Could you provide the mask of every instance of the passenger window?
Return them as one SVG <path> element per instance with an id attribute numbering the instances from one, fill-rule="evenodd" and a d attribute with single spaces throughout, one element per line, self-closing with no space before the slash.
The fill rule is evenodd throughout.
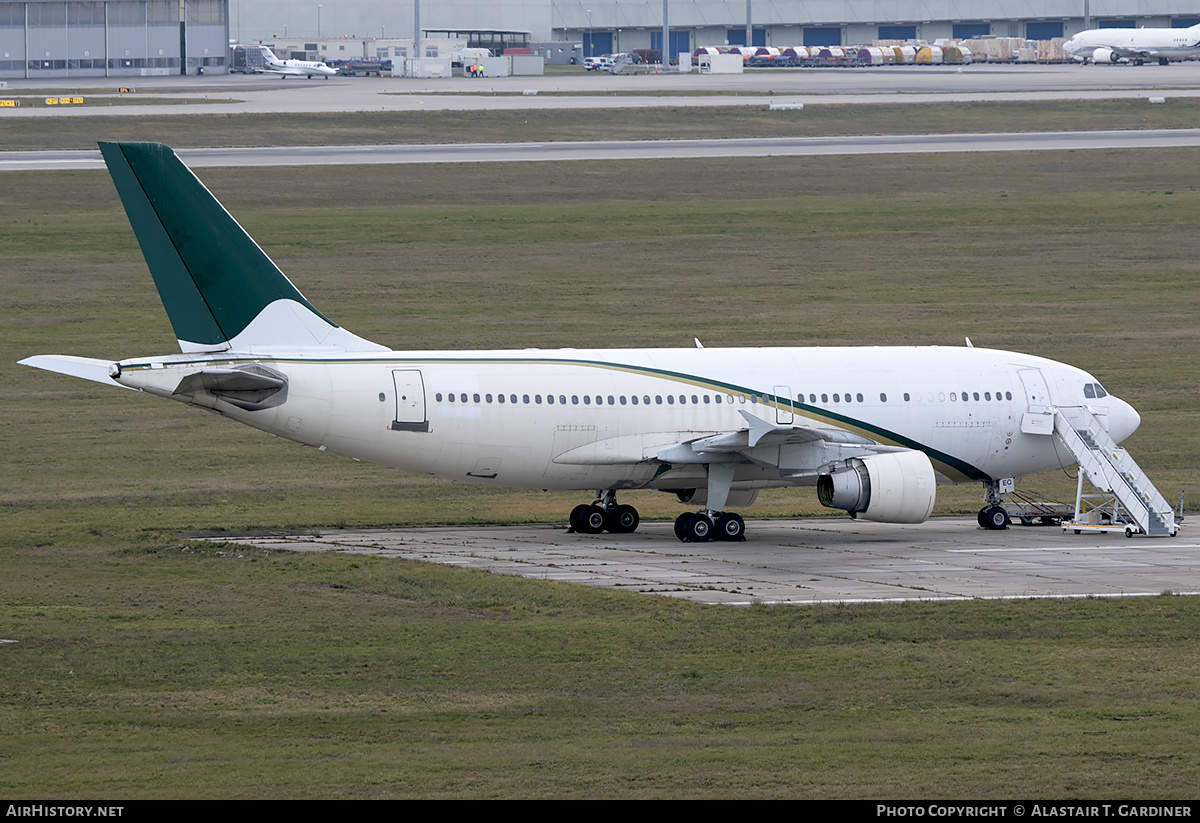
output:
<path id="1" fill-rule="evenodd" d="M 973 394 L 973 398 L 975 401 L 979 401 L 980 397 L 978 392 L 974 392 Z"/>
<path id="2" fill-rule="evenodd" d="M 579 404 L 579 400 L 578 396 L 573 395 L 572 398 L 572 403 L 573 405 L 577 405 Z"/>
<path id="3" fill-rule="evenodd" d="M 448 398 L 449 402 L 455 402 L 455 397 L 456 397 L 453 393 L 449 393 L 451 394 L 448 394 Z"/>
<path id="4" fill-rule="evenodd" d="M 655 396 L 655 402 L 660 405 L 663 403 L 662 396 Z"/>
<path id="5" fill-rule="evenodd" d="M 906 392 L 903 394 L 903 398 L 905 402 L 911 402 L 910 394 Z"/>
<path id="6" fill-rule="evenodd" d="M 822 392 L 821 397 L 821 402 L 823 403 L 827 403 L 828 401 L 828 395 Z"/>
<path id="7" fill-rule="evenodd" d="M 505 395 L 501 394 L 497 397 L 499 403 L 503 404 L 505 401 Z"/>
<path id="8" fill-rule="evenodd" d="M 988 401 L 992 400 L 991 399 L 991 393 L 989 392 L 985 392 L 984 395 L 984 399 Z"/>
<path id="9" fill-rule="evenodd" d="M 670 395 L 667 395 L 667 403 L 670 405 L 674 405 L 675 399 L 674 401 L 674 396 Z"/>
<path id="10" fill-rule="evenodd" d="M 566 400 L 565 396 L 560 395 L 559 398 L 559 403 L 563 405 L 565 405 L 566 404 Z"/>
<path id="11" fill-rule="evenodd" d="M 488 404 L 491 404 L 493 401 L 493 397 L 490 393 L 485 395 L 485 399 Z"/>
<path id="12" fill-rule="evenodd" d="M 526 394 L 522 396 L 522 400 L 524 404 L 529 404 L 530 402 L 530 396 Z"/>
<path id="13" fill-rule="evenodd" d="M 856 401 L 860 403 L 865 401 L 864 400 L 863 396 L 861 393 L 857 393 L 856 396 Z M 881 397 L 882 399 L 882 394 Z"/>
<path id="14" fill-rule="evenodd" d="M 608 396 L 608 404 L 611 405 L 615 405 L 615 401 L 614 396 L 609 395 L 611 396 Z"/>
<path id="15" fill-rule="evenodd" d="M 885 393 L 881 393 L 880 396 L 880 402 L 887 402 L 887 397 Z"/>
<path id="16" fill-rule="evenodd" d="M 583 401 L 585 405 L 590 405 L 591 399 L 590 401 L 590 396 L 586 395 L 583 397 Z"/>
<path id="17" fill-rule="evenodd" d="M 1011 401 L 1012 400 L 1012 396 L 1011 392 L 1006 391 L 1005 394 L 1006 399 Z"/>
<path id="18" fill-rule="evenodd" d="M 555 399 L 553 395 L 547 395 L 546 399 L 547 403 L 551 405 L 555 403 Z"/>
<path id="19" fill-rule="evenodd" d="M 833 396 L 833 402 L 835 403 L 839 403 L 840 401 L 840 396 L 838 393 L 834 393 Z"/>
<path id="20" fill-rule="evenodd" d="M 443 398 L 442 394 L 438 392 L 435 396 L 437 402 L 442 402 Z"/>
<path id="21" fill-rule="evenodd" d="M 467 395 L 463 392 L 460 396 L 461 402 L 466 403 L 467 401 Z"/>
<path id="22" fill-rule="evenodd" d="M 479 403 L 481 399 L 479 394 L 475 393 L 473 396 L 473 399 L 475 403 Z"/>
<path id="23" fill-rule="evenodd" d="M 708 395 L 704 395 L 704 403 L 706 404 L 710 404 L 711 402 L 711 397 Z"/>
<path id="24" fill-rule="evenodd" d="M 626 405 L 627 400 L 626 396 L 623 395 L 619 397 L 619 401 L 621 405 Z"/>
<path id="25" fill-rule="evenodd" d="M 634 395 L 630 397 L 630 399 L 633 405 L 639 405 L 639 400 L 638 396 Z"/>

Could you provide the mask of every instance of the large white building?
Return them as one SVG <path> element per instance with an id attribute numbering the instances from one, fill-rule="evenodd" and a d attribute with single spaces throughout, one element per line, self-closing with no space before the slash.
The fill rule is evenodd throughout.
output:
<path id="1" fill-rule="evenodd" d="M 419 7 L 419 27 L 422 32 L 481 30 L 528 32 L 530 41 L 565 41 L 582 44 L 584 55 L 662 47 L 665 5 L 672 55 L 706 45 L 747 44 L 771 45 L 861 45 L 877 39 L 908 40 L 995 35 L 1042 39 L 1071 35 L 1084 28 L 1084 0 L 690 0 L 460 0 L 438 0 Z M 0 0 L 0 78 L 169 74 L 228 71 L 228 42 L 299 40 L 327 44 L 318 52 L 329 57 L 333 41 L 359 41 L 359 50 L 373 55 L 368 39 L 415 41 L 417 11 L 413 0 L 115 0 Z M 1200 0 L 1090 0 L 1090 26 L 1182 27 L 1200 23 Z"/>
<path id="2" fill-rule="evenodd" d="M 879 39 L 969 38 L 990 35 L 1045 39 L 1068 37 L 1084 28 L 1085 0 L 748 0 L 667 0 L 672 54 L 706 45 L 745 45 L 749 13 L 752 45 L 860 45 Z M 661 47 L 664 5 L 663 0 L 530 0 L 526 3 L 496 0 L 438 0 L 420 5 L 421 30 L 480 29 L 525 30 L 534 41 L 563 40 L 583 43 L 585 53 L 603 53 Z M 283 0 L 230 0 L 231 35 L 244 41 L 289 36 L 413 38 L 415 13 L 414 0 L 324 0 L 320 3 L 300 3 Z M 1090 0 L 1090 26 L 1179 27 L 1200 23 L 1200 0 Z"/>

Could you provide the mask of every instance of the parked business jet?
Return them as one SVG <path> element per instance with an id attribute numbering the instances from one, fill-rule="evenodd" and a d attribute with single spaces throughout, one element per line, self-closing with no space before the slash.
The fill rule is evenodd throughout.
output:
<path id="1" fill-rule="evenodd" d="M 987 504 L 978 515 L 981 527 L 1003 528 L 1009 520 L 1001 502 L 1001 481 L 1075 462 L 1055 432 L 1070 407 L 1090 425 L 1092 442 L 1122 441 L 1140 425 L 1139 414 L 1082 369 L 1027 354 L 967 347 L 720 348 L 517 350 L 481 351 L 395 351 L 358 337 L 326 318 L 296 288 L 168 147 L 152 143 L 100 143 L 101 150 L 173 326 L 181 353 L 113 361 L 53 354 L 29 357 L 22 364 L 178 400 L 290 440 L 380 464 L 474 484 L 596 492 L 593 502 L 578 505 L 569 517 L 575 532 L 633 532 L 640 522 L 636 508 L 616 502 L 622 489 L 670 491 L 692 507 L 675 524 L 680 540 L 743 539 L 744 521 L 729 509 L 751 504 L 761 489 L 815 485 L 820 503 L 875 522 L 919 523 L 931 515 L 937 483 L 983 483 Z"/>
<path id="2" fill-rule="evenodd" d="M 292 59 L 280 60 L 271 49 L 265 46 L 259 46 L 263 56 L 263 72 L 280 74 L 282 80 L 289 76 L 307 76 L 310 80 L 314 76 L 323 76 L 327 79 L 339 73 L 338 69 L 319 61 L 305 61 Z"/>
<path id="3" fill-rule="evenodd" d="M 1151 28 L 1129 29 L 1106 28 L 1085 30 L 1073 36 L 1063 46 L 1064 52 L 1069 58 L 1080 62 L 1115 63 L 1121 60 L 1127 60 L 1139 65 L 1147 61 L 1155 60 L 1165 66 L 1168 62 L 1200 57 L 1200 25 L 1188 28 Z"/>

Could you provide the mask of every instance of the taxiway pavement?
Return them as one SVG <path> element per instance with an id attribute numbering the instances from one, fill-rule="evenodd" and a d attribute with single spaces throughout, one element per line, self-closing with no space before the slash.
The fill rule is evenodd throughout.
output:
<path id="1" fill-rule="evenodd" d="M 1149 596 L 1200 593 L 1200 543 L 1183 533 L 1173 538 L 1125 538 L 1121 532 L 1075 535 L 1053 527 L 1015 527 L 999 532 L 981 530 L 971 518 L 936 518 L 918 526 L 818 518 L 747 523 L 747 542 L 684 544 L 675 540 L 670 523 L 645 523 L 631 535 L 581 535 L 550 526 L 502 527 L 454 527 L 376 530 L 333 530 L 310 534 L 212 537 L 241 547 L 362 554 L 441 563 L 524 577 L 681 598 L 703 603 L 745 606 L 756 604 L 800 604 L 998 598 Z"/>

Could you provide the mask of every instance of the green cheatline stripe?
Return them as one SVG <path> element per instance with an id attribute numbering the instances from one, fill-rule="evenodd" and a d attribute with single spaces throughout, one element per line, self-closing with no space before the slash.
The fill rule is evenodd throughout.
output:
<path id="1" fill-rule="evenodd" d="M 307 364 L 461 364 L 562 365 L 593 368 L 663 378 L 712 390 L 757 396 L 763 399 L 763 406 L 779 408 L 782 399 L 775 395 L 733 384 L 664 369 L 593 360 L 558 358 L 517 358 L 441 357 L 435 358 L 395 357 L 366 358 L 353 356 L 344 358 L 254 357 L 222 358 L 218 355 L 172 362 L 170 366 L 209 364 L 219 361 L 224 364 L 273 362 Z M 796 414 L 815 421 L 829 423 L 884 443 L 921 451 L 942 468 L 938 470 L 952 479 L 965 480 L 983 480 L 991 477 L 969 463 L 907 437 L 853 417 L 784 398 Z M 133 363 L 122 367 L 130 369 L 150 369 L 150 363 Z"/>

